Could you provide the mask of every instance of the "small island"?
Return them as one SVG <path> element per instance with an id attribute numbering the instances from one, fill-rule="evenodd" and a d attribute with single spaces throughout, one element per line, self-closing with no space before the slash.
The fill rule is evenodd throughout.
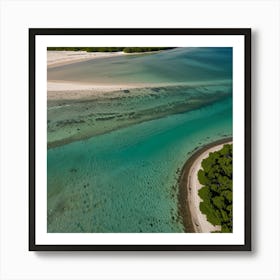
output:
<path id="1" fill-rule="evenodd" d="M 201 164 L 202 168 L 198 173 L 198 180 L 203 187 L 199 189 L 198 194 L 203 201 L 200 204 L 200 211 L 206 215 L 208 221 L 214 226 L 219 225 L 221 226 L 221 232 L 225 232 L 227 233 L 232 232 L 232 144 L 225 144 L 222 149 L 214 152 L 211 152 L 207 158 L 203 159 Z"/>
<path id="2" fill-rule="evenodd" d="M 228 233 L 232 232 L 232 138 L 226 138 L 206 145 L 194 153 L 189 159 L 183 167 L 179 182 L 180 187 L 179 192 L 179 199 L 181 204 L 180 211 L 183 218 L 186 232 L 208 233 L 213 232 L 219 232 Z"/>

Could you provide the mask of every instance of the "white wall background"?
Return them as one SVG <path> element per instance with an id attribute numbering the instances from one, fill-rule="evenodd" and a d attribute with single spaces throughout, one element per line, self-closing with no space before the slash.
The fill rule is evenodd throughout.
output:
<path id="1" fill-rule="evenodd" d="M 279 0 L 201 1 L 123 1 L 52 1 L 0 0 L 1 69 L 0 129 L 1 140 L 0 161 L 1 159 L 0 190 L 0 279 L 47 279 L 182 279 L 259 279 L 263 280 L 280 279 L 280 242 L 279 191 L 280 186 L 279 173 L 279 150 L 280 104 L 279 96 L 280 6 Z M 182 27 L 186 28 L 195 27 L 209 28 L 228 27 L 249 27 L 253 29 L 252 97 L 253 137 L 252 173 L 253 209 L 253 252 L 113 252 L 28 252 L 28 31 L 30 27 L 94 28 L 149 27 Z"/>

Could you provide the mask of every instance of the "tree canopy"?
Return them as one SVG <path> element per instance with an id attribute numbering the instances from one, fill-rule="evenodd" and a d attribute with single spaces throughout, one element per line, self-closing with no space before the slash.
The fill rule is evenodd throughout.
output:
<path id="1" fill-rule="evenodd" d="M 199 195 L 203 201 L 200 204 L 200 209 L 202 213 L 206 215 L 209 222 L 214 225 L 221 225 L 221 232 L 232 232 L 232 144 L 225 144 L 221 150 L 209 154 L 207 158 L 202 161 L 202 169 L 199 170 L 198 175 L 198 181 L 204 186 L 198 191 Z"/>
<path id="2" fill-rule="evenodd" d="M 122 51 L 126 53 L 130 53 L 147 52 L 157 51 L 171 49 L 174 47 L 48 47 L 47 50 L 54 51 L 78 51 L 97 52 L 117 52 Z"/>

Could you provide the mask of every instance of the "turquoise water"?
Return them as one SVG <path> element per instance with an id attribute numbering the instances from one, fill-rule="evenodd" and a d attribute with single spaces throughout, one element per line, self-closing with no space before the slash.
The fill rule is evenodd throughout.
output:
<path id="1" fill-rule="evenodd" d="M 232 48 L 178 48 L 154 54 L 134 55 L 130 55 L 101 59 L 91 60 L 54 68 L 48 70 L 48 80 L 68 80 L 80 82 L 87 82 L 115 84 L 130 83 L 167 83 L 196 82 L 222 80 L 227 80 L 231 81 L 232 77 Z"/>
<path id="2" fill-rule="evenodd" d="M 207 96 L 207 91 L 203 93 L 204 103 L 199 99 L 199 107 L 192 110 L 169 114 L 162 117 L 136 123 L 84 140 L 77 141 L 48 150 L 48 232 L 184 232 L 182 218 L 178 213 L 178 179 L 181 168 L 193 151 L 204 144 L 232 135 L 232 94 L 231 90 L 219 96 L 216 100 L 209 104 Z M 79 70 L 79 74 L 86 79 L 98 79 L 103 75 L 95 73 L 104 71 L 110 78 L 107 82 L 120 81 L 127 75 L 132 81 L 137 72 L 137 81 L 157 80 L 163 82 L 198 81 L 209 80 L 231 80 L 231 66 L 232 54 L 230 48 L 184 48 L 164 52 L 154 55 L 146 55 L 138 57 L 115 58 L 118 62 L 123 61 L 124 64 L 111 64 L 112 60 L 99 60 L 97 64 L 100 71 L 96 71 L 94 61 L 80 63 L 59 67 L 54 69 L 57 73 L 56 79 L 60 78 L 69 80 L 71 75 L 77 79 L 81 78 L 73 74 Z M 171 67 L 178 67 L 174 74 L 171 69 L 164 71 L 167 67 L 166 63 Z M 133 107 L 143 106 L 139 97 Z M 125 74 L 124 69 L 130 67 L 132 75 Z M 146 68 L 148 64 L 149 73 L 142 73 Z M 140 69 L 136 65 L 143 65 Z M 190 69 L 194 70 L 189 74 Z M 195 89 L 199 91 L 199 86 Z"/>

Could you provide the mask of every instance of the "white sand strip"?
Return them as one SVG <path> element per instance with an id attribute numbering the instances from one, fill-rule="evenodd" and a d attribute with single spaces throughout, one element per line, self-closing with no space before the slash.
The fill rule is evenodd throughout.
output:
<path id="1" fill-rule="evenodd" d="M 68 64 L 79 62 L 93 59 L 102 58 L 115 57 L 124 55 L 124 53 L 122 52 L 96 52 L 76 51 L 47 51 L 47 64 L 48 68 L 65 65 Z"/>
<path id="2" fill-rule="evenodd" d="M 99 92 L 99 93 L 116 91 L 121 90 L 137 88 L 146 88 L 161 87 L 187 86 L 191 87 L 196 86 L 211 86 L 211 83 L 207 83 L 203 84 L 200 82 L 181 82 L 173 83 L 169 82 L 153 83 L 134 83 L 120 84 L 98 83 L 94 83 L 70 81 L 56 80 L 47 80 L 47 92 L 58 91 L 78 91 L 76 90 L 84 91 L 88 90 L 89 91 Z"/>
<path id="3" fill-rule="evenodd" d="M 132 88 L 136 88 L 143 87 L 142 85 L 132 84 L 105 84 L 83 83 L 68 81 L 48 81 L 47 84 L 47 90 L 48 92 L 55 91 L 66 91 L 66 95 L 68 90 L 69 91 L 78 91 L 76 90 L 86 91 L 101 92 L 99 93 L 105 92 L 109 92 L 127 89 Z"/>
<path id="4" fill-rule="evenodd" d="M 194 226 L 195 232 L 202 233 L 208 233 L 212 231 L 217 231 L 221 230 L 221 226 L 214 226 L 207 221 L 206 215 L 201 213 L 199 205 L 202 200 L 198 194 L 199 189 L 203 187 L 199 182 L 197 177 L 198 171 L 202 168 L 201 166 L 202 160 L 208 157 L 210 152 L 214 152 L 219 150 L 226 144 L 232 144 L 232 141 L 226 143 L 220 144 L 211 148 L 210 148 L 198 156 L 192 165 L 189 171 L 188 179 L 187 183 L 188 197 L 188 202 L 193 224 Z"/>

